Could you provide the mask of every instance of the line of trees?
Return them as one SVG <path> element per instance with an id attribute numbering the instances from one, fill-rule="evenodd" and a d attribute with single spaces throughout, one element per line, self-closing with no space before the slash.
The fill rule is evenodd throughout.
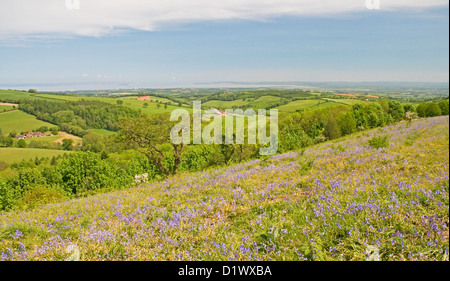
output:
<path id="1" fill-rule="evenodd" d="M 87 133 L 87 129 L 104 129 L 112 131 L 119 131 L 118 122 L 120 117 L 138 117 L 138 112 L 127 107 L 119 106 L 97 101 L 77 101 L 57 102 L 45 100 L 23 100 L 20 105 L 20 109 L 30 114 L 34 115 L 39 119 L 54 124 L 58 125 L 61 130 L 81 137 Z"/>

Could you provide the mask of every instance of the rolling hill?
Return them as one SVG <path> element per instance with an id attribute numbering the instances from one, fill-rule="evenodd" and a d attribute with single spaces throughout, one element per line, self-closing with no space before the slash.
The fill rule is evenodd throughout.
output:
<path id="1" fill-rule="evenodd" d="M 310 147 L 302 151 L 287 153 L 225 168 L 190 174 L 183 174 L 158 182 L 150 183 L 134 188 L 44 206 L 33 210 L 11 212 L 0 215 L 0 259 L 5 260 L 63 260 L 69 257 L 68 247 L 79 249 L 81 260 L 365 260 L 369 258 L 385 260 L 448 260 L 449 182 L 449 117 L 445 116 L 418 120 L 409 124 L 404 122 L 382 128 L 355 134 L 344 138 Z M 368 143 L 376 136 L 389 136 L 389 145 L 385 148 L 375 149 Z M 368 249 L 376 249 L 380 254 L 368 256 Z"/>
<path id="2" fill-rule="evenodd" d="M 26 132 L 40 128 L 41 126 L 56 127 L 53 124 L 39 120 L 34 116 L 18 110 L 9 111 L 0 113 L 0 127 L 2 130 L 2 134 L 8 134 L 11 132 L 15 132 L 18 134 L 22 132 Z"/>

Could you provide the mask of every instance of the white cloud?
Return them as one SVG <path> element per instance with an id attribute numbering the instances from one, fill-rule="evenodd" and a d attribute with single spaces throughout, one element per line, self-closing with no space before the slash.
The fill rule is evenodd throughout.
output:
<path id="1" fill-rule="evenodd" d="M 0 0 L 0 39 L 23 36 L 48 35 L 69 36 L 73 35 L 100 36 L 120 31 L 125 29 L 146 30 L 154 30 L 162 28 L 168 24 L 177 24 L 193 22 L 241 19 L 252 20 L 266 20 L 274 17 L 290 15 L 297 16 L 315 16 L 366 11 L 366 0 L 222 0 L 153 0 L 149 1 L 137 0 L 67 0 L 72 3 L 80 2 L 79 9 L 67 9 L 65 0 Z M 382 10 L 419 9 L 438 6 L 448 6 L 449 2 L 445 0 L 380 0 Z M 77 7 L 73 4 L 68 6 Z"/>

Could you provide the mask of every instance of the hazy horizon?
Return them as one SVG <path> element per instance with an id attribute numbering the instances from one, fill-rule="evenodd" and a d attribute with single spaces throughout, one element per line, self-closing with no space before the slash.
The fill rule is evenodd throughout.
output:
<path id="1" fill-rule="evenodd" d="M 119 83 L 115 84 L 111 83 L 107 84 L 97 83 L 63 83 L 15 84 L 6 85 L 0 83 L 0 89 L 7 90 L 21 90 L 26 91 L 30 89 L 35 89 L 41 92 L 63 92 L 80 91 L 125 90 L 153 89 L 196 88 L 200 89 L 215 88 L 271 88 L 302 89 L 326 88 L 332 88 L 336 89 L 350 87 L 357 88 L 355 87 L 400 88 L 409 88 L 413 89 L 420 88 L 432 88 L 449 89 L 449 82 L 432 82 L 422 81 L 418 82 L 404 81 L 270 81 L 266 82 L 262 81 L 212 81 L 214 82 L 195 83 L 197 82 L 172 84 L 158 83 L 123 84 Z"/>

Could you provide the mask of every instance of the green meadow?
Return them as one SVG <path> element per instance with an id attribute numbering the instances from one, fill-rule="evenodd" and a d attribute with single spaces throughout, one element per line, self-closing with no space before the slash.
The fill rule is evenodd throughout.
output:
<path id="1" fill-rule="evenodd" d="M 41 158 L 49 157 L 50 158 L 58 155 L 62 155 L 66 153 L 70 153 L 70 151 L 56 150 L 45 149 L 25 148 L 20 148 L 10 147 L 6 148 L 0 147 L 0 161 L 7 162 L 5 163 L 11 164 L 19 162 L 23 160 L 32 160 L 36 158 L 36 157 Z"/>
<path id="2" fill-rule="evenodd" d="M 115 132 L 103 129 L 89 129 L 90 132 L 100 135 L 104 135 L 108 136 L 110 135 L 114 135 L 117 133 Z"/>
<path id="3" fill-rule="evenodd" d="M 1 105 L 0 103 L 0 113 L 8 111 L 14 110 L 13 106 L 7 105 Z"/>
<path id="4" fill-rule="evenodd" d="M 18 134 L 21 132 L 25 132 L 37 129 L 42 126 L 53 127 L 55 125 L 39 120 L 34 116 L 18 110 L 13 110 L 15 111 L 11 111 L 0 113 L 0 127 L 2 130 L 2 134 L 7 134 L 11 132 L 15 132 Z"/>

